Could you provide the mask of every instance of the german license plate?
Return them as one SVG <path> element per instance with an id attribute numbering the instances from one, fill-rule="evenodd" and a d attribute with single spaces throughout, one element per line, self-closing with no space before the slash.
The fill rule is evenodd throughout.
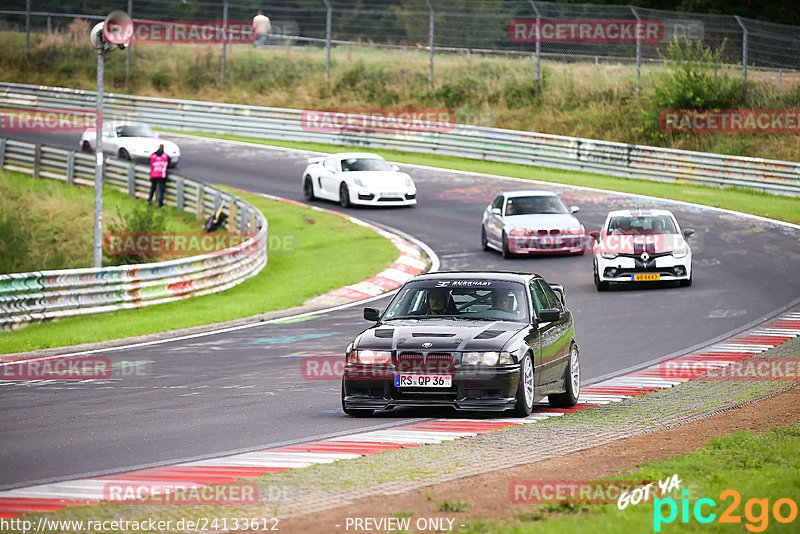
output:
<path id="1" fill-rule="evenodd" d="M 632 281 L 656 281 L 660 280 L 660 273 L 636 273 L 632 275 Z"/>
<path id="2" fill-rule="evenodd" d="M 446 388 L 452 386 L 452 375 L 424 375 L 402 374 L 395 374 L 394 379 L 395 387 L 427 387 L 434 388 L 439 387 Z"/>
<path id="3" fill-rule="evenodd" d="M 383 192 L 385 193 L 380 193 L 380 197 L 383 198 L 399 198 L 403 196 L 401 193 L 395 192 Z"/>

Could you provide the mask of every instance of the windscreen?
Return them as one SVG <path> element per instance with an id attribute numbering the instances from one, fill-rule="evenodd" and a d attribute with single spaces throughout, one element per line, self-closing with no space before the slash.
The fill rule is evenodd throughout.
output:
<path id="1" fill-rule="evenodd" d="M 376 158 L 348 158 L 341 161 L 342 172 L 374 171 L 392 171 L 394 170 L 389 163 L 384 160 Z"/>
<path id="2" fill-rule="evenodd" d="M 571 212 L 560 198 L 553 196 L 524 196 L 522 197 L 513 197 L 508 199 L 506 203 L 506 215 L 548 214 L 568 214 Z"/>
<path id="3" fill-rule="evenodd" d="M 383 319 L 387 320 L 417 318 L 453 317 L 476 320 L 497 320 L 521 322 L 527 322 L 529 317 L 528 305 L 524 285 L 516 282 L 485 280 L 454 280 L 432 280 L 413 282 L 404 286 L 388 307 Z"/>
<path id="4" fill-rule="evenodd" d="M 124 125 L 119 127 L 117 131 L 119 137 L 155 137 L 155 133 L 153 131 L 149 126 L 141 124 L 136 124 L 132 125 Z"/>
<path id="5" fill-rule="evenodd" d="M 676 234 L 678 233 L 672 218 L 667 215 L 659 215 L 657 216 L 622 216 L 612 217 L 607 228 L 608 234 L 638 235 L 643 234 Z"/>

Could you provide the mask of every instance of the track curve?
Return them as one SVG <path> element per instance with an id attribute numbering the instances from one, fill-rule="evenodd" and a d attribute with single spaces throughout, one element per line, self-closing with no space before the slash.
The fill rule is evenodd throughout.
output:
<path id="1" fill-rule="evenodd" d="M 395 410 L 367 420 L 349 418 L 340 412 L 338 381 L 312 381 L 301 378 L 300 361 L 307 355 L 340 354 L 353 336 L 366 326 L 358 306 L 294 321 L 283 321 L 227 332 L 107 352 L 112 362 L 137 361 L 139 374 L 107 381 L 77 384 L 5 382 L 0 390 L 6 416 L 1 420 L 0 485 L 4 488 L 168 463 L 304 440 L 355 430 L 411 423 L 414 419 L 448 415 L 447 411 Z M 369 222 L 396 228 L 428 243 L 440 257 L 442 270 L 491 269 L 532 271 L 565 285 L 569 304 L 576 318 L 578 339 L 581 344 L 584 381 L 610 374 L 705 343 L 789 306 L 800 294 L 796 265 L 800 258 L 799 229 L 706 208 L 557 185 L 540 186 L 555 191 L 582 208 L 578 218 L 589 228 L 598 228 L 608 210 L 637 204 L 672 208 L 682 225 L 694 227 L 695 283 L 691 288 L 629 290 L 598 294 L 592 282 L 590 256 L 503 260 L 498 253 L 482 251 L 479 240 L 480 214 L 499 190 L 529 188 L 531 183 L 475 174 L 407 167 L 419 186 L 419 204 L 416 208 L 345 210 Z M 180 136 L 182 175 L 303 201 L 299 177 L 308 157 L 307 153 Z M 21 135 L 17 138 L 72 148 L 76 146 L 75 135 Z M 313 202 L 321 207 L 342 211 L 332 203 Z"/>

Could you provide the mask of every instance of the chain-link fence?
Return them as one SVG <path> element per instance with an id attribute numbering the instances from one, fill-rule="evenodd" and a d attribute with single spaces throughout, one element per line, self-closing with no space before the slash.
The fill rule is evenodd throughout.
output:
<path id="1" fill-rule="evenodd" d="M 741 69 L 746 87 L 748 70 L 775 71 L 780 82 L 785 71 L 800 72 L 800 27 L 764 22 L 732 16 L 669 11 L 617 5 L 566 4 L 528 0 L 388 0 L 277 0 L 268 4 L 171 0 L 127 0 L 127 9 L 135 20 L 182 21 L 250 21 L 260 9 L 272 19 L 272 28 L 267 46 L 310 49 L 324 48 L 327 56 L 326 71 L 330 76 L 332 49 L 337 56 L 346 53 L 349 60 L 354 48 L 387 49 L 429 64 L 429 84 L 434 85 L 436 61 L 455 54 L 466 57 L 468 63 L 473 55 L 529 56 L 536 66 L 536 82 L 541 81 L 541 61 L 564 63 L 622 63 L 636 66 L 636 86 L 638 92 L 643 69 L 664 64 L 669 45 L 677 39 L 710 48 L 721 64 Z M 0 27 L 25 29 L 29 44 L 29 34 L 67 25 L 75 17 L 100 20 L 110 11 L 109 1 L 5 0 L 0 11 Z M 221 76 L 224 80 L 227 47 L 222 46 Z M 68 9 L 73 3 L 81 9 Z"/>

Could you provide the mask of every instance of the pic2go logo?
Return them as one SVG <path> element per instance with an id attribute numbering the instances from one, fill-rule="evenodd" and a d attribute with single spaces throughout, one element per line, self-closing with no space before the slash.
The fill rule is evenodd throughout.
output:
<path id="1" fill-rule="evenodd" d="M 745 504 L 744 509 L 745 517 L 748 522 L 744 525 L 749 532 L 763 532 L 769 527 L 770 511 L 773 518 L 780 523 L 787 524 L 793 522 L 797 517 L 798 513 L 797 504 L 791 498 L 782 498 L 775 501 L 770 509 L 769 499 L 750 498 Z M 680 508 L 681 516 L 681 523 L 686 524 L 690 522 L 690 507 L 695 520 L 700 523 L 707 524 L 713 522 L 718 517 L 710 511 L 718 505 L 713 499 L 707 498 L 698 499 L 691 507 L 688 496 L 690 491 L 683 489 Z M 661 532 L 663 524 L 671 524 L 677 519 L 678 511 L 678 505 L 674 499 L 670 498 L 659 499 L 657 497 L 654 501 L 654 514 L 653 518 L 654 532 Z M 742 500 L 739 491 L 728 489 L 721 492 L 719 498 L 722 502 L 732 498 L 731 503 L 719 517 L 718 523 L 729 523 L 738 524 L 742 523 L 742 516 L 735 514 Z M 663 515 L 666 507 L 667 515 Z"/>

